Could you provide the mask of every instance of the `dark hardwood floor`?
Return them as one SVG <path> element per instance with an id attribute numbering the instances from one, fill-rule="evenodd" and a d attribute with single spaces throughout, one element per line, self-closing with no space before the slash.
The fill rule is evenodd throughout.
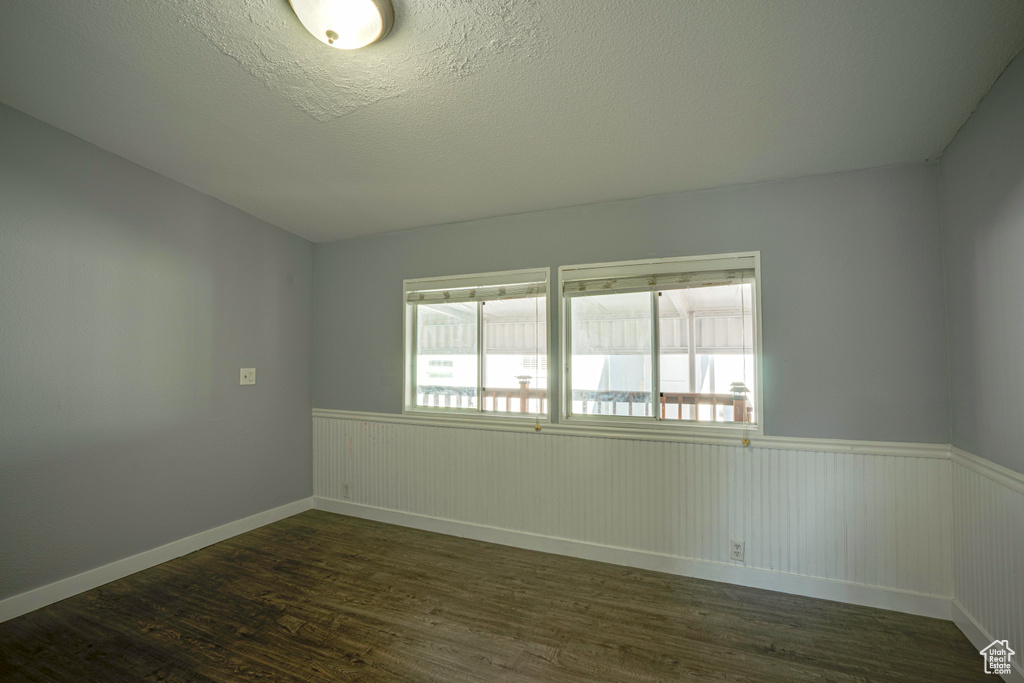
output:
<path id="1" fill-rule="evenodd" d="M 0 680 L 115 681 L 159 680 L 432 681 L 652 681 L 656 680 L 801 681 L 927 681 L 994 680 L 982 673 L 982 660 L 966 638 L 949 622 L 521 550 L 320 512 L 309 511 L 93 590 L 0 625 Z"/>

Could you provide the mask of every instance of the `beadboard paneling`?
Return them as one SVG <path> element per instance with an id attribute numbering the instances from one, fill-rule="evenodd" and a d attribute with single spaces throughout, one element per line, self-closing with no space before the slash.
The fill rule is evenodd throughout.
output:
<path id="1" fill-rule="evenodd" d="M 974 642 L 980 649 L 995 639 L 1006 639 L 1018 654 L 1012 660 L 1019 680 L 1024 681 L 1024 668 L 1020 665 L 1024 656 L 1024 490 L 1018 482 L 1023 478 L 1010 472 L 1000 474 L 992 465 L 974 456 L 954 451 L 952 467 L 955 555 L 955 600 L 959 608 L 978 627 L 985 642 Z M 960 627 L 971 636 L 969 629 Z"/>
<path id="2" fill-rule="evenodd" d="M 591 544 L 948 598 L 953 596 L 950 463 L 948 458 L 731 446 L 420 425 L 314 416 L 314 497 Z M 745 540 L 745 563 L 729 559 L 729 538 Z"/>

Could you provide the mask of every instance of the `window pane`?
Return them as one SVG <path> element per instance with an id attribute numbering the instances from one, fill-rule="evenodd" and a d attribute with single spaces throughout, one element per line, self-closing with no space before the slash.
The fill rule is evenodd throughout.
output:
<path id="1" fill-rule="evenodd" d="M 748 283 L 659 291 L 659 317 L 661 397 L 663 419 L 710 421 L 756 421 L 755 405 L 754 340 L 752 309 L 753 286 Z"/>
<path id="2" fill-rule="evenodd" d="M 459 303 L 420 305 L 417 309 L 416 406 L 461 408 L 477 408 L 477 402 L 477 303 Z"/>
<path id="3" fill-rule="evenodd" d="M 544 324 L 546 296 L 483 302 L 484 341 L 484 376 L 483 408 L 484 412 L 547 413 L 547 332 Z"/>
<path id="4" fill-rule="evenodd" d="M 571 375 L 572 391 L 571 410 L 573 414 L 650 415 L 652 377 L 651 358 L 651 294 L 646 292 L 578 297 L 571 300 Z"/>

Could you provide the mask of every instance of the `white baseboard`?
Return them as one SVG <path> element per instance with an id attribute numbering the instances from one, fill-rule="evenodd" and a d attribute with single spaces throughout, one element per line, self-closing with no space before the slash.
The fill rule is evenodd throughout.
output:
<path id="1" fill-rule="evenodd" d="M 426 516 L 319 497 L 314 497 L 314 508 L 325 511 L 461 537 L 531 550 L 758 588 L 948 620 L 951 618 L 950 599 L 942 596 L 928 595 L 708 561 L 691 559 L 651 552 L 596 544 Z"/>
<path id="2" fill-rule="evenodd" d="M 728 583 L 890 610 L 953 621 L 979 650 L 994 639 L 957 602 L 941 596 L 927 595 L 811 577 L 583 542 L 431 517 L 318 497 L 300 500 L 238 520 L 0 601 L 0 623 L 86 591 L 233 537 L 313 508 L 335 513 L 520 548 Z M 1013 674 L 1004 680 L 1024 683 L 1024 672 L 1015 661 Z"/>
<path id="3" fill-rule="evenodd" d="M 70 577 L 11 597 L 0 601 L 0 623 L 121 578 L 160 564 L 238 535 L 313 508 L 313 498 L 306 498 L 201 532 L 196 534 Z"/>
<path id="4" fill-rule="evenodd" d="M 956 625 L 979 651 L 986 647 L 996 639 L 971 616 L 960 603 L 954 599 L 951 605 L 951 614 L 952 620 Z M 1024 683 L 1024 669 L 1020 662 L 1024 655 L 1020 650 L 1024 649 L 1019 646 L 1017 654 L 1011 662 L 1013 669 L 1013 674 L 1002 676 L 1003 680 L 1012 683 Z M 981 666 L 982 659 L 979 654 L 979 666 Z"/>

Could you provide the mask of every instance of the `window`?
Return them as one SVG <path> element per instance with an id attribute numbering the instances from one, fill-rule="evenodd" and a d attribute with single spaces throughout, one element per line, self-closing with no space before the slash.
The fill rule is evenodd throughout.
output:
<path id="1" fill-rule="evenodd" d="M 406 340 L 406 388 L 405 407 L 406 411 L 456 414 L 487 414 L 515 417 L 546 416 L 548 411 L 547 316 L 548 270 L 542 269 L 404 281 Z"/>
<path id="2" fill-rule="evenodd" d="M 759 424 L 758 253 L 710 256 L 565 267 L 559 269 L 562 292 L 563 339 L 566 359 L 563 413 L 568 417 L 639 422 L 740 424 L 746 428 Z"/>

